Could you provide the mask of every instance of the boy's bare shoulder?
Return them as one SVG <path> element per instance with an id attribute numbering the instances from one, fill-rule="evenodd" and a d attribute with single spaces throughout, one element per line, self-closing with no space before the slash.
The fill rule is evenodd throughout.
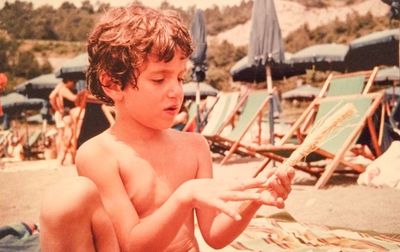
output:
<path id="1" fill-rule="evenodd" d="M 171 137 L 175 143 L 174 144 L 178 146 L 182 146 L 184 149 L 191 150 L 208 150 L 209 148 L 207 141 L 204 136 L 198 133 L 188 132 L 183 132 L 174 130 L 170 130 L 170 133 Z"/>
<path id="2" fill-rule="evenodd" d="M 102 164 L 107 164 L 115 162 L 115 157 L 112 155 L 110 155 L 110 148 L 112 148 L 109 141 L 106 140 L 110 138 L 107 132 L 104 132 L 88 140 L 80 146 L 77 152 L 76 159 L 76 165 L 79 173 L 79 169 L 85 169 L 88 167 L 97 167 L 96 169 L 100 168 Z"/>

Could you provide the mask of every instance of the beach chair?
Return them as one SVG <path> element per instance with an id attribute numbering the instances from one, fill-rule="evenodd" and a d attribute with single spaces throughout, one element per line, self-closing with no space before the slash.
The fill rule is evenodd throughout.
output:
<path id="1" fill-rule="evenodd" d="M 351 169 L 341 170 L 343 172 L 362 172 L 366 169 L 362 165 L 351 162 L 345 159 L 345 154 L 354 146 L 364 127 L 367 126 L 370 134 L 372 145 L 378 155 L 382 153 L 379 145 L 380 131 L 377 130 L 373 122 L 373 115 L 382 103 L 384 95 L 383 93 L 370 93 L 365 94 L 342 96 L 335 96 L 320 98 L 316 98 L 296 122 L 295 127 L 300 127 L 301 123 L 308 118 L 315 118 L 312 124 L 316 128 L 323 121 L 327 119 L 336 111 L 349 102 L 354 105 L 358 111 L 356 115 L 339 127 L 333 135 L 329 136 L 318 149 L 314 150 L 304 161 L 294 167 L 314 175 L 319 178 L 315 186 L 319 188 L 324 186 L 337 168 L 340 163 Z M 284 136 L 276 146 L 271 146 L 249 147 L 256 154 L 260 154 L 266 157 L 257 174 L 262 171 L 271 160 L 282 162 L 300 145 L 303 139 L 300 138 L 298 142 L 294 143 L 289 140 L 296 130 L 294 127 L 288 134 Z M 327 163 L 325 168 L 317 165 L 313 162 L 321 160 L 331 160 Z"/>
<path id="2" fill-rule="evenodd" d="M 195 101 L 193 100 L 187 100 L 189 101 L 185 102 L 184 106 L 186 106 L 188 113 L 188 120 L 185 126 L 182 130 L 182 131 L 187 132 L 192 132 L 196 131 L 197 125 L 197 115 L 197 105 Z M 201 101 L 199 106 L 200 114 L 205 110 L 209 97 L 205 98 L 207 99 Z M 199 128 L 201 129 L 204 122 L 204 118 L 200 118 L 200 126 Z"/>
<path id="3" fill-rule="evenodd" d="M 259 91 L 251 91 L 239 102 L 236 111 L 240 111 L 240 115 L 237 116 L 237 120 L 234 120 L 234 126 L 231 131 L 224 133 L 220 131 L 219 134 L 212 135 L 212 138 L 208 137 L 211 142 L 211 151 L 224 155 L 224 157 L 220 164 L 222 165 L 235 153 L 244 156 L 253 156 L 255 155 L 246 151 L 245 146 L 241 142 L 245 135 L 258 119 L 260 129 L 261 125 L 261 117 L 263 110 L 268 104 L 268 94 L 267 90 L 261 90 Z M 232 120 L 235 114 L 231 114 L 231 117 L 227 120 Z"/>
<path id="4" fill-rule="evenodd" d="M 181 130 L 185 132 L 188 131 L 193 131 L 193 130 L 195 127 L 197 110 L 195 102 L 191 100 L 187 100 L 189 101 L 185 102 L 184 106 L 186 106 L 188 113 L 188 120 L 185 126 L 185 127 Z"/>
<path id="5" fill-rule="evenodd" d="M 379 69 L 378 67 L 375 67 L 371 70 L 354 72 L 350 73 L 340 74 L 335 75 L 331 74 L 329 75 L 324 84 L 318 97 L 323 97 L 338 96 L 358 94 L 367 94 L 370 90 L 373 84 Z"/>
<path id="6" fill-rule="evenodd" d="M 9 130 L 0 130 L 0 158 L 1 158 L 6 155 L 6 150 L 8 142 L 8 138 L 11 133 L 11 131 Z"/>
<path id="7" fill-rule="evenodd" d="M 40 154 L 44 153 L 44 149 L 41 140 L 43 140 L 44 135 L 41 129 L 36 129 L 38 130 L 35 130 L 29 134 L 24 145 L 24 158 L 28 160 L 35 159 L 39 159 Z"/>
<path id="8" fill-rule="evenodd" d="M 351 73 L 341 74 L 336 75 L 330 74 L 327 78 L 323 85 L 319 94 L 316 98 L 329 97 L 335 97 L 351 95 L 363 94 L 367 94 L 370 90 L 373 84 L 376 77 L 378 71 L 378 67 L 375 67 L 374 69 L 366 71 L 360 71 Z M 317 115 L 316 110 L 319 108 L 312 102 L 303 113 L 304 115 L 307 110 L 308 117 L 306 119 L 301 116 L 293 124 L 291 128 L 287 134 L 281 140 L 282 143 L 288 140 L 288 136 L 292 136 L 294 135 L 292 131 L 296 130 L 296 136 L 301 143 L 302 139 L 307 135 L 307 131 L 315 118 L 311 117 Z M 314 110 L 315 113 L 309 113 L 309 110 Z"/>
<path id="9" fill-rule="evenodd" d="M 224 129 L 230 122 L 230 121 L 237 112 L 238 109 L 245 99 L 245 95 L 240 98 L 239 92 L 220 92 L 214 104 L 212 105 L 207 117 L 207 122 L 202 129 L 201 132 L 202 135 L 212 142 Z"/>

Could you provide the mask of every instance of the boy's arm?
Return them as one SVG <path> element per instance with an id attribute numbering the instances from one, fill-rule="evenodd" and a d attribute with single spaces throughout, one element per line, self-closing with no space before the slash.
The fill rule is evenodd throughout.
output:
<path id="1" fill-rule="evenodd" d="M 236 237 L 240 235 L 247 226 L 251 219 L 262 204 L 283 208 L 283 199 L 285 199 L 290 191 L 290 183 L 293 177 L 292 170 L 288 174 L 281 172 L 278 174 L 273 175 L 272 173 L 263 175 L 269 178 L 265 186 L 265 190 L 262 194 L 261 198 L 257 200 L 241 202 L 229 202 L 232 206 L 241 216 L 241 220 L 237 221 L 223 213 L 217 212 L 211 209 L 196 209 L 200 230 L 205 241 L 212 247 L 217 249 L 225 247 L 233 241 Z M 199 178 L 208 177 L 212 177 L 212 162 L 208 144 L 203 140 L 204 144 L 201 151 L 199 151 L 199 169 L 198 176 Z"/>

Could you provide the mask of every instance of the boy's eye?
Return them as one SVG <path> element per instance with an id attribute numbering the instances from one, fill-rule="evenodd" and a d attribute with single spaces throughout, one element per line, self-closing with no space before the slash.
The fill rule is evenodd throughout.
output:
<path id="1" fill-rule="evenodd" d="M 152 81 L 156 83 L 161 83 L 165 80 L 163 79 L 153 79 Z"/>

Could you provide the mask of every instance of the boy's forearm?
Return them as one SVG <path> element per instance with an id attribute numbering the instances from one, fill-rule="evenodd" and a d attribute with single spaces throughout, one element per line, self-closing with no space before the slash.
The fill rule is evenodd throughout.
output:
<path id="1" fill-rule="evenodd" d="M 163 251 L 173 240 L 181 228 L 190 216 L 193 210 L 190 200 L 190 195 L 189 188 L 181 185 L 169 198 L 163 205 L 151 214 L 141 219 L 137 225 L 133 228 L 129 235 L 128 251 Z"/>
<path id="2" fill-rule="evenodd" d="M 216 216 L 212 224 L 211 229 L 209 233 L 208 243 L 217 249 L 222 248 L 228 245 L 235 239 L 239 236 L 248 225 L 254 215 L 261 206 L 262 204 L 256 201 L 247 201 L 237 204 L 238 212 L 242 217 L 240 221 L 236 221 L 231 218 L 225 214 L 221 213 Z"/>

